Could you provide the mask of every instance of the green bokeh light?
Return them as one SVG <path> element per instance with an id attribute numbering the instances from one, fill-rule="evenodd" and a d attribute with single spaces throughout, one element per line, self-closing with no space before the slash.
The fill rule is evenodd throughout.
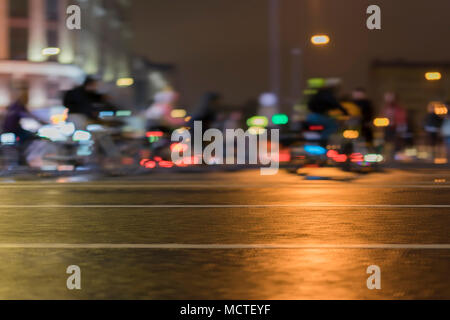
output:
<path id="1" fill-rule="evenodd" d="M 273 116 L 272 119 L 273 124 L 278 125 L 284 125 L 288 123 L 289 121 L 289 117 L 285 114 L 277 114 Z"/>

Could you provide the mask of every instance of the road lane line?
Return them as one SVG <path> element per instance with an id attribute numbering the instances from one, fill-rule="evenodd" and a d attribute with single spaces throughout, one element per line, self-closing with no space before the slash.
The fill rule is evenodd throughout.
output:
<path id="1" fill-rule="evenodd" d="M 87 205 L 0 205 L 0 209 L 27 208 L 44 208 L 48 209 L 81 208 L 126 208 L 130 209 L 137 208 L 425 208 L 450 208 L 450 205 L 406 205 L 362 204 L 358 205 L 336 204 L 316 204 L 313 203 L 309 204 L 288 204 L 246 205 L 239 204 L 233 205 L 208 204 L 202 205 L 195 204 L 191 205 L 179 204 L 181 205 L 164 205 L 166 204 L 158 205 L 119 205 L 109 204 Z"/>
<path id="2" fill-rule="evenodd" d="M 6 243 L 0 245 L 0 249 L 180 249 L 201 250 L 224 249 L 400 249 L 423 250 L 446 250 L 450 249 L 450 244 L 344 244 L 340 245 L 326 244 L 134 244 L 92 243 L 80 244 L 58 243 Z"/>
<path id="3" fill-rule="evenodd" d="M 200 185 L 182 185 L 170 185 L 166 184 L 160 185 L 86 185 L 61 185 L 57 184 L 41 185 L 0 185 L 0 189 L 40 189 L 59 188 L 63 189 L 78 188 L 87 188 L 92 189 L 99 188 L 106 189 L 104 188 L 113 189 L 148 189 L 169 188 L 167 189 L 176 188 L 174 189 L 191 188 L 203 189 L 212 188 L 245 188 L 243 189 L 256 188 L 270 189 L 277 188 L 331 188 L 336 187 L 343 188 L 382 189 L 415 189 L 419 188 L 430 189 L 446 189 L 450 188 L 450 184 L 440 184 L 432 185 L 434 184 L 422 185 L 360 185 L 354 184 L 350 185 L 334 184 L 326 183 L 328 184 L 300 185 L 293 184 L 289 185 L 276 185 L 272 184 L 268 185 L 211 185 L 204 184 Z"/>

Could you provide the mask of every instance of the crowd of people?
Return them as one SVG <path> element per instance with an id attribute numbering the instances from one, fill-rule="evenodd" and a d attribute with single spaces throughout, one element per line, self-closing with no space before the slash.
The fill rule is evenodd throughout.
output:
<path id="1" fill-rule="evenodd" d="M 404 106 L 400 103 L 397 94 L 388 91 L 384 96 L 384 105 L 378 108 L 373 105 L 364 88 L 356 88 L 346 97 L 338 100 L 334 87 L 323 87 L 316 90 L 308 99 L 304 119 L 305 123 L 323 126 L 320 143 L 326 146 L 331 136 L 338 131 L 341 124 L 333 114 L 338 113 L 357 122 L 361 135 L 369 150 L 373 150 L 375 146 L 374 123 L 375 117 L 386 119 L 384 126 L 384 143 L 386 147 L 385 154 L 393 157 L 407 146 L 413 144 L 413 129 L 411 124 L 412 116 Z M 171 117 L 171 111 L 176 108 L 179 96 L 174 90 L 165 90 L 156 94 L 153 101 L 146 110 L 141 113 L 146 120 L 148 130 L 165 128 L 169 131 L 180 126 L 192 126 L 194 121 L 202 121 L 203 128 L 233 129 L 245 127 L 246 108 L 229 108 L 224 106 L 221 95 L 213 92 L 206 93 L 188 117 L 177 119 Z M 99 83 L 95 78 L 87 77 L 83 84 L 63 94 L 63 103 L 73 120 L 79 118 L 91 121 L 97 121 L 99 113 L 103 110 L 116 110 L 115 106 L 111 103 L 106 95 L 98 93 Z M 433 158 L 437 155 L 439 147 L 444 143 L 447 147 L 447 152 L 450 157 L 450 119 L 447 113 L 448 104 L 439 104 L 441 112 L 436 112 L 436 103 L 429 103 L 426 115 L 422 122 L 422 131 L 426 137 L 426 143 Z M 26 90 L 20 90 L 16 100 L 7 108 L 3 126 L 3 132 L 13 133 L 17 137 L 19 145 L 23 147 L 32 139 L 36 138 L 35 134 L 22 128 L 21 123 L 22 118 L 33 118 L 41 122 L 27 109 L 28 99 Z M 257 112 L 256 106 L 252 112 Z"/>
<path id="2" fill-rule="evenodd" d="M 401 104 L 397 95 L 393 92 L 385 92 L 383 99 L 383 105 L 377 109 L 368 97 L 365 88 L 355 88 L 349 96 L 338 99 L 332 87 L 325 87 L 317 90 L 308 100 L 306 122 L 310 124 L 316 124 L 324 127 L 322 134 L 322 144 L 326 145 L 330 136 L 338 131 L 340 123 L 336 119 L 336 111 L 352 119 L 357 122 L 361 132 L 361 136 L 369 149 L 373 151 L 375 140 L 374 131 L 377 126 L 374 119 L 381 118 L 384 123 L 377 125 L 383 127 L 383 142 L 384 152 L 388 159 L 395 159 L 397 154 L 406 148 L 421 144 L 427 147 L 430 159 L 436 158 L 439 154 L 440 146 L 445 145 L 448 153 L 450 148 L 449 142 L 450 120 L 448 113 L 448 104 L 432 102 L 428 105 L 425 118 L 418 120 L 422 128 L 415 128 L 413 123 L 417 115 L 410 113 L 406 107 Z"/>

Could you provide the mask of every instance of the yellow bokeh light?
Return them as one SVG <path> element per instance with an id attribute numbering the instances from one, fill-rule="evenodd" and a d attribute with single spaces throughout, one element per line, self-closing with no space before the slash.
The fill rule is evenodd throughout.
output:
<path id="1" fill-rule="evenodd" d="M 68 109 L 65 109 L 63 113 L 59 114 L 55 114 L 50 117 L 50 121 L 51 123 L 56 125 L 57 124 L 65 123 L 68 118 Z"/>
<path id="2" fill-rule="evenodd" d="M 390 122 L 388 118 L 376 118 L 374 121 L 374 125 L 377 127 L 385 127 L 389 126 Z"/>
<path id="3" fill-rule="evenodd" d="M 425 75 L 426 80 L 430 81 L 434 81 L 439 80 L 442 78 L 442 74 L 439 72 L 427 72 Z"/>
<path id="4" fill-rule="evenodd" d="M 132 78 L 121 78 L 116 81 L 116 85 L 120 87 L 128 87 L 134 84 L 134 79 Z"/>
<path id="5" fill-rule="evenodd" d="M 448 108 L 443 104 L 437 104 L 439 105 L 435 105 L 434 111 L 436 115 L 447 115 L 448 113 Z"/>
<path id="6" fill-rule="evenodd" d="M 345 130 L 343 134 L 344 138 L 349 139 L 357 139 L 359 136 L 359 132 L 356 130 Z"/>
<path id="7" fill-rule="evenodd" d="M 325 45 L 329 43 L 330 41 L 330 37 L 327 35 L 316 35 L 311 38 L 311 42 L 315 45 Z"/>
<path id="8" fill-rule="evenodd" d="M 186 110 L 182 109 L 175 109 L 171 111 L 171 117 L 174 118 L 185 118 L 187 114 Z"/>
<path id="9" fill-rule="evenodd" d="M 54 47 L 50 47 L 42 49 L 42 52 L 41 52 L 43 56 L 50 56 L 57 55 L 61 52 L 60 48 Z"/>
<path id="10" fill-rule="evenodd" d="M 434 161 L 435 164 L 447 164 L 448 162 L 449 161 L 445 158 L 436 158 Z"/>

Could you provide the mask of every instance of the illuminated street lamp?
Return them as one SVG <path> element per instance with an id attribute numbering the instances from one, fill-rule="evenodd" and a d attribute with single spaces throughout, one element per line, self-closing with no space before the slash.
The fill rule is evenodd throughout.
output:
<path id="1" fill-rule="evenodd" d="M 432 72 L 427 72 L 425 75 L 426 80 L 431 81 L 436 81 L 441 79 L 442 77 L 441 73 L 439 72 L 434 71 Z"/>
<path id="2" fill-rule="evenodd" d="M 311 37 L 311 43 L 317 46 L 322 46 L 326 45 L 330 43 L 330 37 L 327 35 L 315 35 Z"/>

